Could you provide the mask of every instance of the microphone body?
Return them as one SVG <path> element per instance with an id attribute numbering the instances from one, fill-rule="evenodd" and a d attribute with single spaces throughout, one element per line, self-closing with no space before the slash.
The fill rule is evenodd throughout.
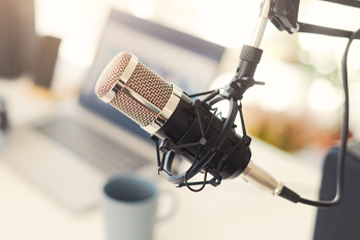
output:
<path id="1" fill-rule="evenodd" d="M 193 106 L 193 102 L 190 98 L 183 94 L 176 109 L 171 117 L 164 126 L 154 134 L 161 139 L 167 139 L 176 144 L 177 145 L 183 145 L 191 143 L 198 142 L 202 139 L 202 135 L 200 127 L 198 123 L 198 116 L 195 111 Z M 213 115 L 206 107 L 202 106 L 198 107 L 201 124 L 204 129 L 208 129 L 205 140 L 198 154 L 198 159 L 201 159 L 208 154 L 217 152 L 214 156 L 209 169 L 209 174 L 215 175 L 217 167 L 222 159 L 227 150 L 234 146 L 242 140 L 241 136 L 237 135 L 233 127 L 230 132 L 230 133 L 224 141 L 220 149 L 212 149 L 212 148 L 219 136 L 225 121 Z M 248 146 L 244 146 L 231 153 L 223 163 L 221 171 L 219 173 L 222 179 L 230 179 L 238 177 L 245 169 L 250 160 L 251 154 L 250 150 Z M 173 149 L 174 152 L 185 157 L 192 163 L 199 147 L 197 146 L 178 149 Z"/>
<path id="2" fill-rule="evenodd" d="M 202 146 L 199 151 L 198 146 L 189 146 L 182 148 L 175 148 L 170 150 L 185 157 L 188 161 L 192 163 L 210 154 L 213 155 L 208 170 L 210 174 L 215 175 L 217 171 L 222 179 L 235 178 L 239 176 L 245 169 L 250 161 L 251 153 L 248 146 L 242 146 L 231 152 L 225 159 L 224 156 L 233 146 L 239 143 L 243 139 L 235 131 L 235 126 L 232 122 L 232 128 L 222 143 L 220 149 L 213 149 L 214 144 L 217 140 L 222 130 L 225 120 L 214 115 L 210 110 L 209 105 L 197 102 L 196 110 L 193 101 L 176 86 L 167 82 L 140 62 L 130 53 L 122 52 L 111 61 L 101 75 L 95 87 L 95 91 L 99 98 L 111 105 L 140 125 L 147 132 L 154 135 L 160 139 L 165 139 L 173 145 L 191 145 L 191 143 L 200 142 Z M 179 183 L 183 181 L 182 177 L 173 183 Z M 224 161 L 221 165 L 221 169 L 217 169 L 220 161 Z M 203 136 L 206 129 L 206 137 Z"/>

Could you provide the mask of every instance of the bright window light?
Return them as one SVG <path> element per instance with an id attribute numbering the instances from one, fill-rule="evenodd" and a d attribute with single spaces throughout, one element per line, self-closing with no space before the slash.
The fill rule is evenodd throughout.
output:
<path id="1" fill-rule="evenodd" d="M 155 0 L 131 0 L 130 4 L 131 8 L 131 12 L 135 15 L 141 18 L 150 18 L 154 16 L 155 12 Z"/>
<path id="2" fill-rule="evenodd" d="M 337 110 L 342 104 L 343 100 L 341 90 L 336 88 L 326 79 L 319 78 L 319 79 L 314 80 L 311 84 L 309 89 L 307 101 L 310 108 L 316 111 L 321 112 L 333 112 Z"/>

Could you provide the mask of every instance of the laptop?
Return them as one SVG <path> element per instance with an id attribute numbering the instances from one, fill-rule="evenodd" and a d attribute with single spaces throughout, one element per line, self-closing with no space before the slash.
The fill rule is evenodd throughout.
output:
<path id="1" fill-rule="evenodd" d="M 12 130 L 0 150 L 0 159 L 6 162 L 22 175 L 68 209 L 77 212 L 83 212 L 98 205 L 102 186 L 108 178 L 121 173 L 128 172 L 157 175 L 155 144 L 150 140 L 150 136 L 135 123 L 109 105 L 102 102 L 94 93 L 95 84 L 102 71 L 112 58 L 122 51 L 127 51 L 136 55 L 140 61 L 168 81 L 177 84 L 184 92 L 193 93 L 208 90 L 211 82 L 217 73 L 219 63 L 223 55 L 225 48 L 218 45 L 166 27 L 116 10 L 112 10 L 105 26 L 95 59 L 77 101 L 70 100 L 54 106 L 52 113 L 24 126 Z"/>

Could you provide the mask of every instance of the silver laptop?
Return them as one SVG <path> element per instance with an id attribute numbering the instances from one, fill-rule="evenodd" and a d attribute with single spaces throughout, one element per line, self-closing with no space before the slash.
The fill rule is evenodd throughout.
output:
<path id="1" fill-rule="evenodd" d="M 97 206 L 103 184 L 111 176 L 125 172 L 131 172 L 157 175 L 155 144 L 151 142 L 150 136 L 137 125 L 121 113 L 99 100 L 94 92 L 94 86 L 100 74 L 110 60 L 121 51 L 127 51 L 135 54 L 141 61 L 168 81 L 177 84 L 184 92 L 193 93 L 207 90 L 217 71 L 218 64 L 224 52 L 223 47 L 151 22 L 118 11 L 112 10 L 102 36 L 94 62 L 90 70 L 89 75 L 79 97 L 78 101 L 69 100 L 56 106 L 51 114 L 25 126 L 13 129 L 0 150 L 0 159 L 6 162 L 22 175 L 68 209 L 78 212 Z"/>

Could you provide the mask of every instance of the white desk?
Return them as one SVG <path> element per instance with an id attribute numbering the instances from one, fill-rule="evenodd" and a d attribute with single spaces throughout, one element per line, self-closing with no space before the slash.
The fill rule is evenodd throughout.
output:
<path id="1" fill-rule="evenodd" d="M 316 212 L 315 208 L 299 204 L 294 204 L 280 198 L 272 196 L 239 179 L 231 181 L 225 181 L 218 187 L 207 186 L 204 191 L 196 194 L 189 191 L 185 188 L 177 189 L 160 176 L 162 188 L 169 189 L 175 194 L 179 202 L 176 214 L 169 221 L 156 223 L 155 240 L 212 239 L 242 239 L 311 240 Z M 75 239 L 105 239 L 102 214 L 100 207 L 82 215 L 75 215 L 59 206 L 55 201 L 39 190 L 16 172 L 3 163 L 0 158 L 0 239 L 34 239 L 38 240 Z M 313 199 L 317 197 L 321 174 L 319 169 L 291 155 L 280 151 L 254 138 L 251 147 L 254 161 L 276 177 L 283 180 L 285 184 L 305 197 Z M 21 111 L 14 110 L 12 117 L 20 117 Z M 10 83 L 5 83 L 7 95 L 11 89 Z M 2 86 L 3 82 L 0 81 L 0 96 L 4 94 Z"/>

